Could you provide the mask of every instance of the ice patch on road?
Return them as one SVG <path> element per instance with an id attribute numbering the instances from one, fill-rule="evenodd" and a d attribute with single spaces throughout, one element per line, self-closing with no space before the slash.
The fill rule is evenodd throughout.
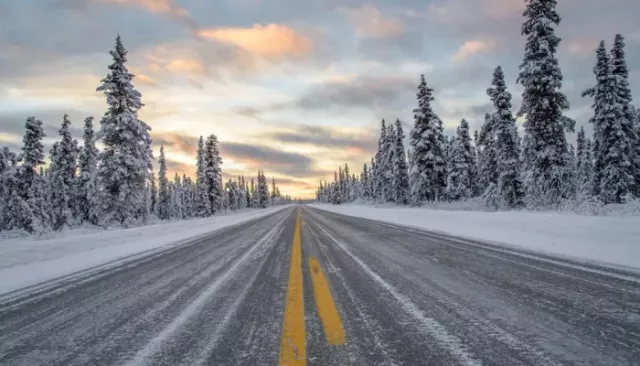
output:
<path id="1" fill-rule="evenodd" d="M 363 268 L 369 275 L 373 279 L 383 288 L 389 292 L 400 304 L 405 312 L 412 316 L 427 330 L 429 335 L 445 348 L 464 365 L 469 366 L 481 366 L 483 362 L 472 355 L 468 349 L 458 337 L 449 333 L 445 327 L 434 319 L 427 316 L 408 298 L 400 293 L 397 289 L 387 282 L 367 265 L 357 257 L 342 243 L 330 234 L 322 225 L 318 224 L 318 227 L 339 247 Z"/>

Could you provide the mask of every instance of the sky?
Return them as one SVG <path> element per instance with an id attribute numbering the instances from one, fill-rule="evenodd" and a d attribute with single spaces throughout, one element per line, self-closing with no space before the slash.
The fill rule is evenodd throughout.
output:
<path id="1" fill-rule="evenodd" d="M 254 176 L 259 168 L 276 179 L 283 193 L 302 198 L 312 197 L 320 179 L 331 179 L 338 165 L 347 162 L 356 174 L 374 153 L 381 119 L 403 121 L 406 135 L 413 124 L 416 88 L 422 73 L 435 91 L 435 108 L 450 135 L 463 117 L 476 129 L 492 106 L 486 93 L 495 66 L 503 66 L 516 111 L 520 104 L 522 89 L 515 83 L 525 42 L 520 33 L 525 0 L 80 0 L 0 0 L 0 145 L 20 149 L 25 119 L 32 115 L 44 122 L 47 148 L 54 142 L 65 112 L 72 119 L 74 138 L 81 139 L 83 118 L 93 115 L 98 121 L 107 108 L 104 96 L 95 90 L 107 72 L 115 37 L 119 33 L 128 52 L 128 65 L 144 104 L 139 117 L 152 126 L 156 157 L 161 143 L 165 146 L 170 173 L 194 175 L 195 147 L 199 135 L 216 134 L 220 140 L 225 179 L 239 175 Z M 610 47 L 617 32 L 626 36 L 631 88 L 637 102 L 640 85 L 640 2 L 636 0 L 559 0 L 558 11 L 563 20 L 556 32 L 562 39 L 558 56 L 564 75 L 563 90 L 572 104 L 567 114 L 590 131 L 591 100 L 580 97 L 581 91 L 594 84 L 595 49 L 601 39 Z"/>

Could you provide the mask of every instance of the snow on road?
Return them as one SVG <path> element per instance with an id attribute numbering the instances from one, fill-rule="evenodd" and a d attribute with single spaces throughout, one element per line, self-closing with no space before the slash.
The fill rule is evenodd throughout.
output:
<path id="1" fill-rule="evenodd" d="M 375 208 L 369 205 L 341 205 L 315 204 L 310 206 L 335 213 L 424 229 L 472 239 L 483 240 L 516 246 L 538 252 L 627 267 L 640 268 L 640 217 L 618 217 L 584 216 L 560 213 L 516 212 L 490 212 L 450 211 L 403 207 Z"/>
<path id="2" fill-rule="evenodd" d="M 157 224 L 128 229 L 111 230 L 89 233 L 70 231 L 61 237 L 39 240 L 31 237 L 5 240 L 0 240 L 0 294 L 2 294 L 107 263 L 131 258 L 136 255 L 148 254 L 183 243 L 188 240 L 213 231 L 269 215 L 288 206 L 280 206 L 262 210 L 253 210 L 240 213 L 208 218 Z"/>

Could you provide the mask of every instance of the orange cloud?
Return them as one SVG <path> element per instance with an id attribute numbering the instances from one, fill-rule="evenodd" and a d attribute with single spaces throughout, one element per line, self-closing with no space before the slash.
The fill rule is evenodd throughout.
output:
<path id="1" fill-rule="evenodd" d="M 478 53 L 486 51 L 491 50 L 495 48 L 495 44 L 490 41 L 483 41 L 473 40 L 471 41 L 466 41 L 457 52 L 453 56 L 454 61 L 461 62 Z"/>
<path id="2" fill-rule="evenodd" d="M 366 38 L 382 38 L 395 36 L 404 33 L 404 27 L 400 20 L 393 17 L 385 16 L 375 7 L 369 5 L 365 5 L 359 8 L 340 8 L 339 11 L 343 13 L 354 25 L 356 29 L 356 33 L 359 37 Z"/>
<path id="3" fill-rule="evenodd" d="M 172 72 L 177 73 L 182 73 L 190 75 L 196 74 L 197 75 L 206 75 L 208 72 L 207 68 L 201 61 L 194 59 L 185 59 L 175 59 L 171 61 L 166 65 L 166 69 Z"/>
<path id="4" fill-rule="evenodd" d="M 181 22 L 194 29 L 198 27 L 187 10 L 176 5 L 174 0 L 95 0 L 98 2 L 126 6 L 133 6 L 138 7 L 153 13 L 164 14 L 169 16 Z"/>
<path id="5" fill-rule="evenodd" d="M 298 33 L 289 27 L 277 24 L 269 24 L 265 26 L 261 25 L 255 25 L 250 28 L 236 28 L 232 27 L 201 29 L 197 33 L 200 37 L 234 45 L 254 55 L 273 59 L 289 57 L 299 57 L 304 55 L 311 51 L 312 47 L 312 43 L 310 39 Z"/>

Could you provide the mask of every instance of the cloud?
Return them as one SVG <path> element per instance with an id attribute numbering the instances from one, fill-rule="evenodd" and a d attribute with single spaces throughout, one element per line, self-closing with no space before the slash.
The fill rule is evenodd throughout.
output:
<path id="1" fill-rule="evenodd" d="M 312 43 L 310 39 L 298 33 L 294 30 L 286 26 L 277 24 L 269 24 L 265 26 L 259 24 L 249 28 L 232 27 L 200 29 L 197 34 L 203 38 L 234 45 L 256 56 L 263 57 L 269 59 L 278 59 L 304 56 L 310 52 L 312 48 Z"/>
<path id="2" fill-rule="evenodd" d="M 409 94 L 415 91 L 416 81 L 406 77 L 398 76 L 359 76 L 350 80 L 331 81 L 310 87 L 300 98 L 291 103 L 287 103 L 275 108 L 295 108 L 309 110 L 319 110 L 334 107 L 341 109 L 358 108 L 390 108 L 405 100 Z"/>
<path id="3" fill-rule="evenodd" d="M 208 74 L 208 70 L 206 66 L 199 60 L 195 59 L 189 59 L 182 58 L 169 61 L 167 65 L 165 66 L 167 70 L 176 73 L 183 73 L 189 75 L 195 74 L 196 75 L 204 75 Z"/>
<path id="4" fill-rule="evenodd" d="M 363 152 L 370 153 L 374 152 L 376 147 L 377 138 L 371 130 L 365 130 L 354 132 L 344 129 L 321 126 L 300 125 L 290 129 L 276 132 L 267 137 L 281 143 L 289 143 L 305 145 L 311 145 L 317 147 L 335 149 L 355 148 Z"/>
<path id="5" fill-rule="evenodd" d="M 465 61 L 474 55 L 481 52 L 485 52 L 494 49 L 495 45 L 493 42 L 489 41 L 472 40 L 470 41 L 466 41 L 454 55 L 453 60 L 457 62 L 461 62 Z"/>
<path id="6" fill-rule="evenodd" d="M 184 135 L 176 132 L 152 132 L 152 136 L 154 145 L 164 145 L 165 149 L 181 153 L 188 156 L 193 156 L 195 159 L 197 147 L 198 137 Z"/>
<path id="7" fill-rule="evenodd" d="M 405 29 L 401 21 L 395 17 L 383 15 L 380 10 L 370 5 L 362 5 L 361 7 L 355 8 L 339 8 L 339 12 L 345 15 L 349 21 L 353 24 L 356 30 L 356 36 L 363 38 L 384 38 L 397 36 L 404 33 Z"/>
<path id="8" fill-rule="evenodd" d="M 163 14 L 168 16 L 194 30 L 199 28 L 187 10 L 176 5 L 174 0 L 94 0 L 92 1 L 103 3 L 127 6 L 138 7 L 152 13 Z"/>

